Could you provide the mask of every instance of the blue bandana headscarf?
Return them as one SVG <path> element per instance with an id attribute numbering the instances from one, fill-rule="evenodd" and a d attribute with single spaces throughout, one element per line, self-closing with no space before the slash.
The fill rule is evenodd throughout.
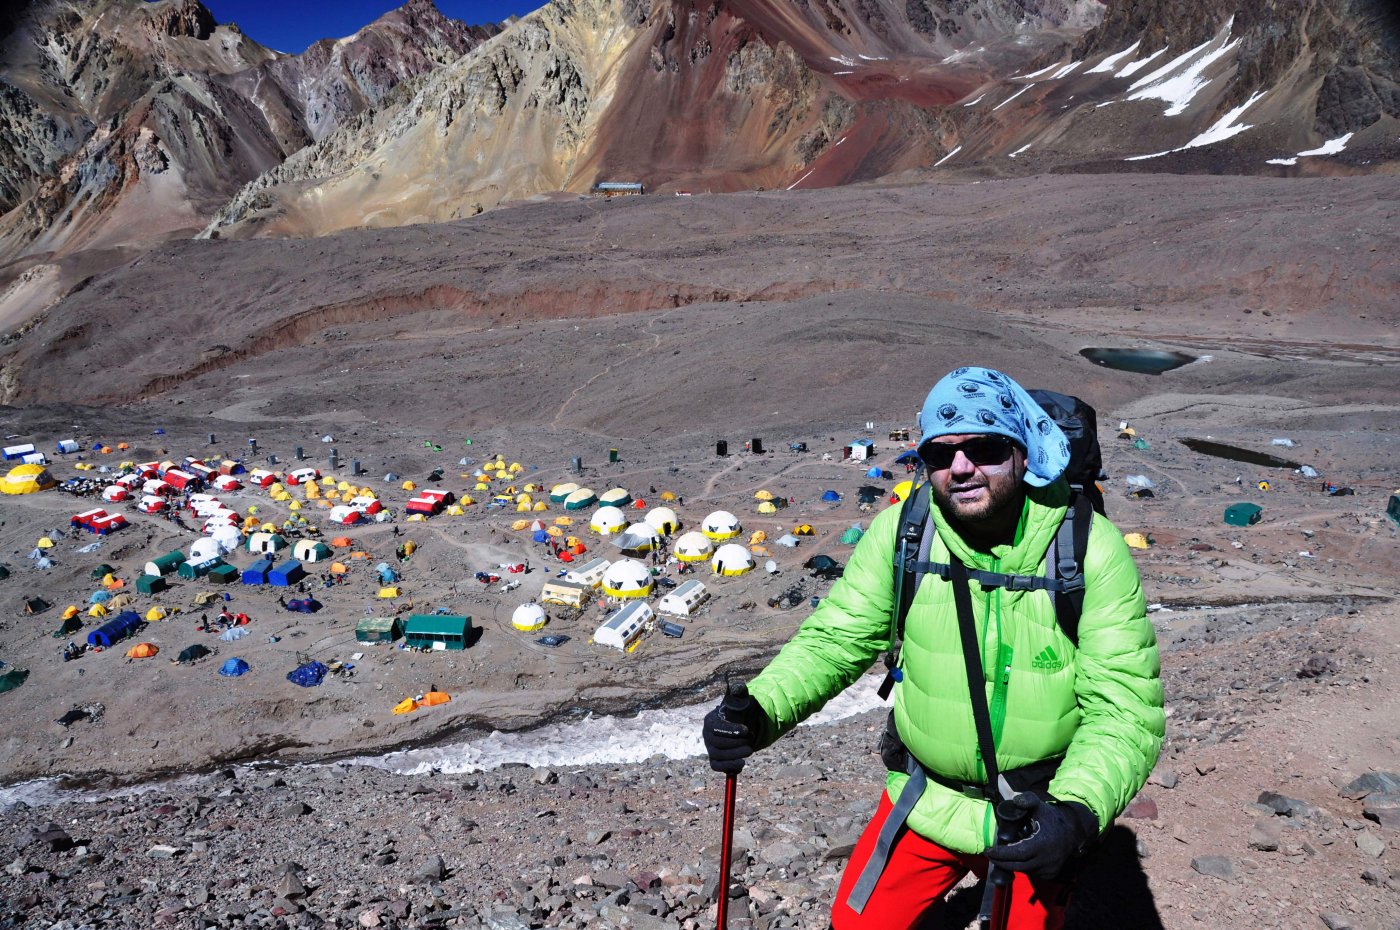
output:
<path id="1" fill-rule="evenodd" d="M 1027 469 L 1024 479 L 1029 486 L 1045 487 L 1060 477 L 1069 462 L 1069 443 L 1061 429 L 1023 388 L 1008 376 L 998 371 L 981 367 L 963 367 L 955 370 L 940 380 L 928 394 L 919 417 L 920 447 L 934 437 L 962 434 L 992 434 L 1004 436 L 1018 443 L 1026 450 Z"/>

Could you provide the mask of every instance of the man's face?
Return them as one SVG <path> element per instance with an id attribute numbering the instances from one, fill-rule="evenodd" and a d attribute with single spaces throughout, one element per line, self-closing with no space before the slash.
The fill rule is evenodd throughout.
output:
<path id="1" fill-rule="evenodd" d="M 922 450 L 934 499 L 947 515 L 960 523 L 973 526 L 1005 520 L 1007 511 L 1013 507 L 1019 512 L 1022 496 L 1022 483 L 1025 472 L 1025 453 L 1016 443 L 999 436 L 976 434 L 957 434 L 933 438 Z"/>

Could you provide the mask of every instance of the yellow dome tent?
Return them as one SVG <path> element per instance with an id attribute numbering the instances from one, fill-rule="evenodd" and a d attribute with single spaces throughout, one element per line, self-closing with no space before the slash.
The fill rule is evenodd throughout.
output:
<path id="1" fill-rule="evenodd" d="M 667 502 L 673 502 L 677 500 L 677 496 L 671 491 L 663 491 L 660 495 L 660 500 Z"/>
<path id="2" fill-rule="evenodd" d="M 765 543 L 767 539 L 767 533 L 762 530 L 758 530 L 751 534 L 749 541 L 750 546 Z"/>
<path id="3" fill-rule="evenodd" d="M 765 489 L 761 489 L 755 493 L 754 498 L 760 501 L 772 501 L 775 496 L 772 492 Z"/>
<path id="4" fill-rule="evenodd" d="M 573 518 L 566 516 L 559 516 L 554 521 L 555 525 L 560 526 L 571 526 L 574 522 Z"/>
<path id="5" fill-rule="evenodd" d="M 406 698 L 392 708 L 392 713 L 396 715 L 402 715 L 410 713 L 416 710 L 418 706 L 413 698 Z"/>
<path id="6" fill-rule="evenodd" d="M 102 603 L 95 603 L 88 609 L 88 616 L 95 618 L 103 618 L 107 616 L 108 610 Z"/>
<path id="7" fill-rule="evenodd" d="M 490 491 L 490 485 L 484 481 L 479 481 L 474 485 L 473 490 L 480 491 Z"/>
<path id="8" fill-rule="evenodd" d="M 1150 546 L 1150 541 L 1144 534 L 1138 533 L 1129 533 L 1124 535 L 1125 542 L 1130 548 L 1139 549 L 1148 549 Z"/>
<path id="9" fill-rule="evenodd" d="M 778 512 L 776 506 L 770 501 L 764 501 L 758 505 L 757 512 L 761 514 L 770 514 Z"/>
<path id="10" fill-rule="evenodd" d="M 905 480 L 895 485 L 892 491 L 892 495 L 896 497 L 900 503 L 906 500 L 913 487 L 913 480 Z"/>
<path id="11" fill-rule="evenodd" d="M 23 464 L 11 470 L 0 484 L 0 491 L 6 494 L 19 495 L 37 492 L 56 486 L 57 482 L 43 465 Z"/>
<path id="12" fill-rule="evenodd" d="M 386 586 L 380 588 L 378 592 L 377 597 L 381 599 L 392 599 L 401 596 L 401 589 L 397 586 Z"/>
<path id="13" fill-rule="evenodd" d="M 814 530 L 812 526 L 808 524 L 803 524 L 793 527 L 792 531 L 793 535 L 800 536 L 810 536 L 814 535 Z"/>
<path id="14" fill-rule="evenodd" d="M 530 524 L 530 520 L 520 519 L 516 519 L 511 525 L 512 530 L 517 531 L 523 531 L 529 528 Z"/>
<path id="15" fill-rule="evenodd" d="M 533 512 L 547 511 L 549 506 L 542 500 L 534 503 L 532 507 Z"/>
<path id="16" fill-rule="evenodd" d="M 308 482 L 306 485 L 306 499 L 311 500 L 320 499 L 322 496 L 319 486 L 314 482 Z"/>
<path id="17" fill-rule="evenodd" d="M 427 517 L 423 514 L 419 513 L 415 513 L 408 516 L 405 522 L 427 522 Z"/>
<path id="18" fill-rule="evenodd" d="M 65 609 L 61 617 L 62 620 L 67 620 L 77 616 L 80 611 L 77 605 L 71 605 Z"/>
<path id="19" fill-rule="evenodd" d="M 49 537 L 45 536 L 40 538 L 36 543 L 36 547 L 42 550 L 47 550 L 55 547 L 55 542 Z"/>
<path id="20" fill-rule="evenodd" d="M 409 556 L 413 555 L 417 548 L 417 543 L 410 539 L 403 544 L 404 555 Z"/>
<path id="21" fill-rule="evenodd" d="M 166 619 L 168 615 L 167 611 L 163 607 L 157 606 L 153 606 L 145 613 L 145 620 L 149 622 L 153 622 Z"/>
<path id="22" fill-rule="evenodd" d="M 417 486 L 416 483 L 411 480 L 403 481 L 402 488 L 403 490 L 410 491 L 416 490 Z"/>

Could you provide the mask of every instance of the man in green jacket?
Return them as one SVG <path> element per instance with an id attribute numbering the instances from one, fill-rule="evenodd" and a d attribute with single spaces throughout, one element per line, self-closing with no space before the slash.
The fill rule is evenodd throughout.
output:
<path id="1" fill-rule="evenodd" d="M 969 871 L 985 876 L 989 863 L 1014 873 L 1009 926 L 1018 930 L 1061 927 L 1075 860 L 1124 809 L 1153 769 L 1165 731 L 1156 642 L 1135 565 L 1119 531 L 1103 516 L 1095 514 L 1082 567 L 1085 585 L 1076 643 L 1059 625 L 1052 593 L 979 584 L 976 574 L 1046 577 L 1046 553 L 1066 514 L 1071 492 L 1062 475 L 1069 460 L 1069 444 L 1058 426 L 1014 380 L 992 369 L 959 368 L 935 384 L 920 415 L 920 451 L 933 501 L 923 562 L 964 565 L 974 573 L 970 596 L 995 764 L 1031 809 L 1015 840 L 999 841 L 971 700 L 952 582 L 926 573 L 909 606 L 897 659 L 891 729 L 881 750 L 890 769 L 879 809 L 851 856 L 833 907 L 834 930 L 894 930 L 911 927 Z M 748 754 L 775 741 L 859 678 L 895 640 L 894 561 L 901 509 L 892 507 L 876 518 L 850 559 L 843 577 L 763 672 L 706 717 L 703 734 L 713 769 L 737 773 Z"/>

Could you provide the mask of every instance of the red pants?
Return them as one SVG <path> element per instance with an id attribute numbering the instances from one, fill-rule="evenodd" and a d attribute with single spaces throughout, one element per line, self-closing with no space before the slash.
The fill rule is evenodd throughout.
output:
<path id="1" fill-rule="evenodd" d="M 862 913 L 856 914 L 847 904 L 848 897 L 875 846 L 880 828 L 893 805 L 887 794 L 883 795 L 877 812 L 862 835 L 844 871 L 832 913 L 833 930 L 913 930 L 927 912 L 970 871 L 983 878 L 987 869 L 986 857 L 950 852 L 905 828 L 897 836 L 888 861 Z M 1008 930 L 1058 930 L 1063 926 L 1070 888 L 1067 883 L 1036 880 L 1015 872 Z"/>

